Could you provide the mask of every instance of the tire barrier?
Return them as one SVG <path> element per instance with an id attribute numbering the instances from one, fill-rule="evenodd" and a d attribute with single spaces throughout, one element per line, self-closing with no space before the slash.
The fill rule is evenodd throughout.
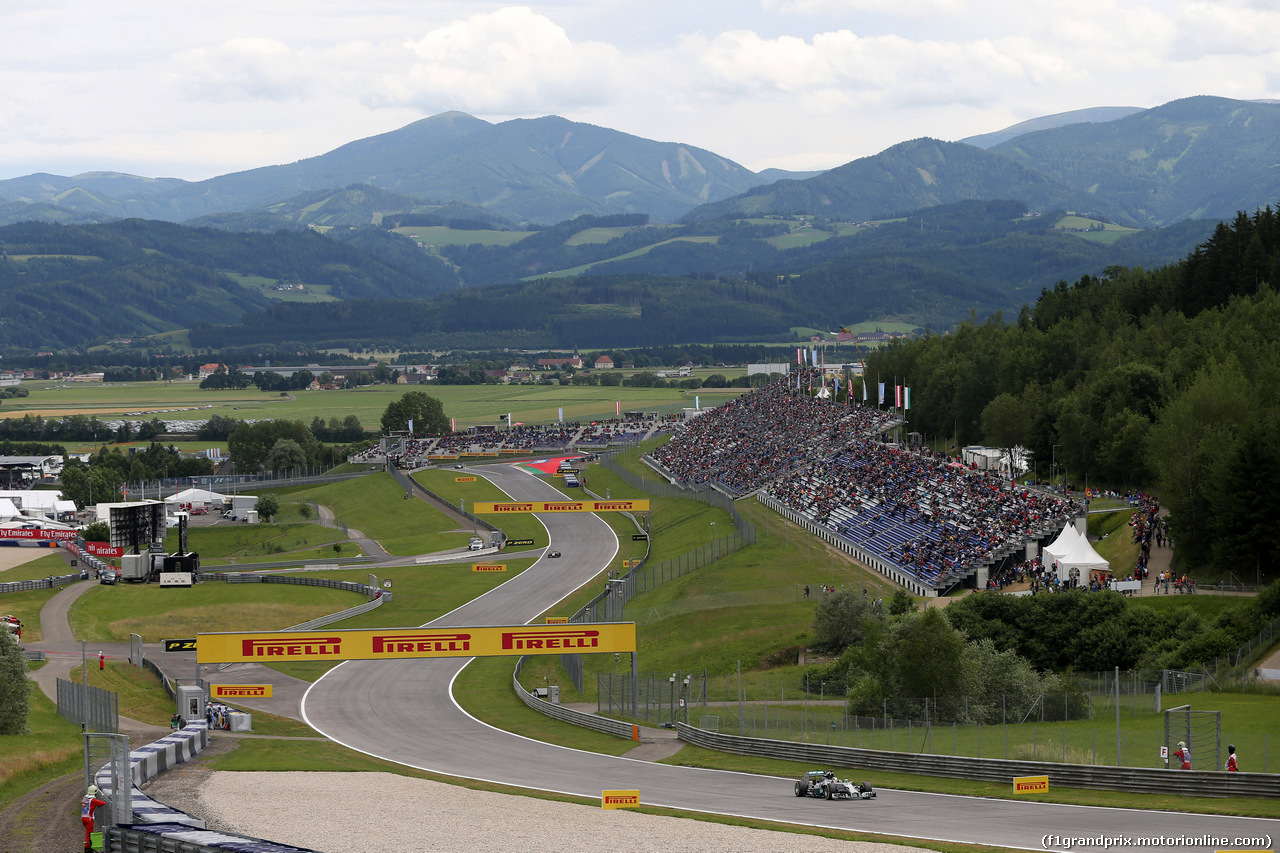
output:
<path id="1" fill-rule="evenodd" d="M 180 824 L 190 828 L 205 829 L 205 822 L 201 819 L 153 800 L 140 790 L 139 786 L 165 770 L 191 759 L 208 744 L 208 727 L 204 721 L 190 723 L 182 729 L 153 743 L 135 749 L 130 752 L 130 772 L 132 783 L 131 806 L 135 824 Z M 108 765 L 96 771 L 94 783 L 105 795 L 112 795 L 112 775 Z"/>
<path id="2" fill-rule="evenodd" d="M 137 787 L 162 772 L 195 756 L 208 744 L 209 732 L 205 722 L 190 722 L 182 729 L 153 743 L 130 751 L 130 770 L 132 778 L 131 804 L 133 824 L 104 828 L 105 850 L 115 853 L 205 853 L 209 851 L 234 851 L 238 853 L 317 853 L 312 850 L 226 832 L 208 830 L 204 820 L 151 799 Z M 94 782 L 103 793 L 110 797 L 112 781 L 109 767 L 104 767 L 95 774 Z"/>

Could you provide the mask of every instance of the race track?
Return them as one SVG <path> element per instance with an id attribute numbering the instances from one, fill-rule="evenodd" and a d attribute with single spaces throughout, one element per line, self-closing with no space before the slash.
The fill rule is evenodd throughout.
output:
<path id="1" fill-rule="evenodd" d="M 1123 849 L 1199 851 L 1230 847 L 1237 836 L 1280 838 L 1280 821 L 1060 805 L 884 790 L 875 801 L 831 802 L 794 798 L 791 780 L 664 765 L 587 753 L 530 740 L 489 727 L 462 711 L 452 700 L 450 686 L 466 659 L 346 662 L 315 683 L 303 700 L 303 715 L 317 730 L 341 744 L 384 759 L 441 774 L 598 799 L 604 789 L 639 789 L 644 804 L 821 827 L 1040 850 L 1046 835 L 1116 837 L 1214 836 L 1228 843 L 1130 845 Z M 541 560 L 505 584 L 429 624 L 433 627 L 524 624 L 597 575 L 616 553 L 617 541 L 609 526 L 591 514 L 568 514 L 541 517 L 563 558 Z M 517 500 L 556 500 L 564 495 L 514 466 L 494 465 L 475 469 Z M 1075 850 L 1103 849 L 1077 844 Z"/>

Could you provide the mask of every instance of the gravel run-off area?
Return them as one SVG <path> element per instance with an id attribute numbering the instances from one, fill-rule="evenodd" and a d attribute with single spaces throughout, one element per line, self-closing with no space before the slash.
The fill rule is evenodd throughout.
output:
<path id="1" fill-rule="evenodd" d="M 239 772 L 213 771 L 197 767 L 169 770 L 145 787 L 150 796 L 205 819 L 209 827 L 331 853 L 403 853 L 407 851 L 470 853 L 479 850 L 522 851 L 554 850 L 558 853 L 624 853 L 661 850 L 665 853 L 704 853 L 711 850 L 741 853 L 770 853 L 820 844 L 824 853 L 897 853 L 917 849 L 882 843 L 839 841 L 714 823 L 480 791 L 386 773 L 334 772 Z"/>

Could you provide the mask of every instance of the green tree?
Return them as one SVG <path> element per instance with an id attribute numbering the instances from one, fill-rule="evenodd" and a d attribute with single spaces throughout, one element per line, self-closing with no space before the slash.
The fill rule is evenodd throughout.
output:
<path id="1" fill-rule="evenodd" d="M 985 441 L 1003 450 L 1013 460 L 1013 448 L 1027 445 L 1031 435 L 1032 417 L 1031 408 L 1025 404 L 1017 397 L 1008 393 L 1003 393 L 994 398 L 982 411 L 980 419 Z"/>
<path id="2" fill-rule="evenodd" d="M 295 443 L 302 452 L 302 461 L 297 467 L 319 462 L 322 445 L 302 421 L 273 420 L 254 423 L 241 423 L 228 438 L 228 449 L 239 472 L 251 472 L 261 470 L 267 462 L 267 458 L 280 440 L 287 439 Z"/>
<path id="3" fill-rule="evenodd" d="M 0 634 L 0 735 L 22 735 L 28 732 L 29 697 L 32 683 L 26 676 L 26 664 L 15 635 L 4 629 Z"/>
<path id="4" fill-rule="evenodd" d="M 104 521 L 95 521 L 85 527 L 82 534 L 85 541 L 110 542 L 110 528 L 108 523 Z"/>
<path id="5" fill-rule="evenodd" d="M 412 420 L 414 433 L 419 435 L 446 434 L 450 432 L 450 423 L 439 400 L 420 391 L 411 391 L 404 394 L 397 400 L 388 405 L 381 418 L 382 431 L 387 434 L 396 431 L 408 430 L 409 421 Z"/>
<path id="6" fill-rule="evenodd" d="M 890 600 L 889 607 L 889 611 L 891 615 L 897 616 L 916 611 L 916 601 L 909 593 L 902 589 L 898 589 L 894 593 Z"/>
<path id="7" fill-rule="evenodd" d="M 869 600 L 845 588 L 823 598 L 815 609 L 813 636 L 815 647 L 834 652 L 838 652 L 851 645 L 861 643 L 867 634 L 866 620 L 875 619 Z"/>
<path id="8" fill-rule="evenodd" d="M 268 471 L 280 471 L 305 467 L 307 463 L 307 455 L 300 445 L 295 440 L 282 438 L 276 441 L 263 463 Z"/>
<path id="9" fill-rule="evenodd" d="M 279 498 L 274 494 L 268 493 L 259 496 L 256 506 L 260 518 L 272 519 L 278 514 L 280 506 Z"/>

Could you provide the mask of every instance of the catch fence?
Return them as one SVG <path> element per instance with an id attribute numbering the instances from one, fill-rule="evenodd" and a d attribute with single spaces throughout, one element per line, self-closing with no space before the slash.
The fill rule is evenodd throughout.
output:
<path id="1" fill-rule="evenodd" d="M 56 692 L 57 714 L 67 720 L 87 727 L 86 731 L 104 733 L 119 733 L 118 693 L 60 678 L 56 682 Z"/>

